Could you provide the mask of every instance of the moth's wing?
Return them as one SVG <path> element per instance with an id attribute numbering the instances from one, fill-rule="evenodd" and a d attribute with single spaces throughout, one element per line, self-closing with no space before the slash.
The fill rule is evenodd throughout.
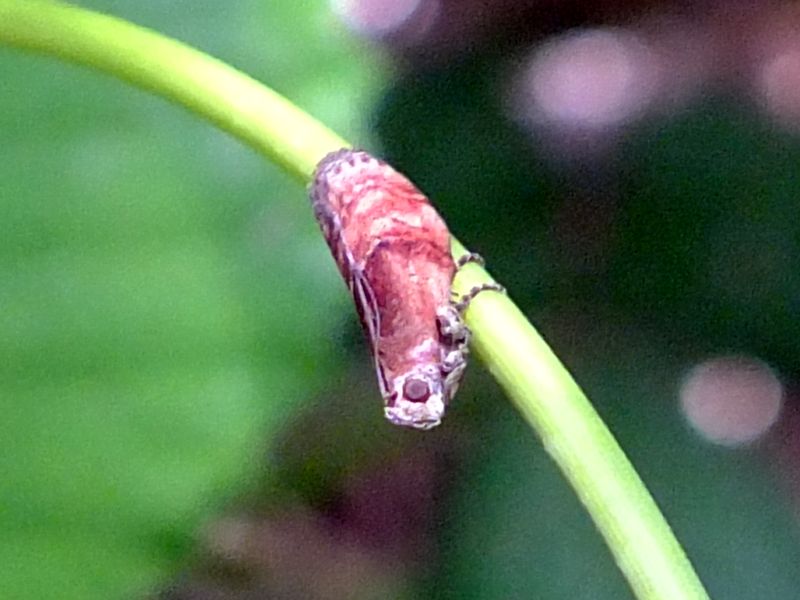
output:
<path id="1" fill-rule="evenodd" d="M 311 191 L 311 199 L 316 217 L 321 226 L 323 234 L 330 248 L 340 272 L 344 278 L 351 293 L 364 331 L 367 337 L 373 356 L 381 394 L 386 397 L 388 386 L 379 358 L 379 345 L 380 317 L 374 292 L 366 279 L 360 266 L 356 262 L 352 252 L 345 240 L 339 215 L 330 204 L 326 179 L 317 177 Z"/>
<path id="2" fill-rule="evenodd" d="M 359 317 L 363 328 L 369 339 L 380 389 L 382 396 L 386 397 L 389 393 L 389 386 L 380 359 L 379 351 L 380 329 L 380 314 L 374 292 L 368 280 L 358 268 L 351 268 L 351 290 Z"/>

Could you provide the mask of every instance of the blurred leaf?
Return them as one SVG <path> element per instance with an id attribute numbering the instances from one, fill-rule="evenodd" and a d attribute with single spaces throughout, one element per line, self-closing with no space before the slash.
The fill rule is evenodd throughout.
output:
<path id="1" fill-rule="evenodd" d="M 753 598 L 788 599 L 796 597 L 795 565 L 800 561 L 800 532 L 791 523 L 791 509 L 776 483 L 748 450 L 724 450 L 702 443 L 679 418 L 676 396 L 682 373 L 680 361 L 664 355 L 629 328 L 619 325 L 598 333 L 594 318 L 582 324 L 595 334 L 582 336 L 575 372 L 659 503 L 713 598 L 749 600 Z M 536 440 L 531 439 L 520 417 L 507 408 L 503 417 L 483 431 L 474 445 L 482 450 L 470 461 L 474 473 L 464 481 L 452 511 L 446 540 L 458 540 L 449 545 L 448 570 L 439 580 L 436 598 L 567 598 L 600 600 L 632 597 L 608 551 L 570 489 Z"/>
<path id="2" fill-rule="evenodd" d="M 668 330 L 681 329 L 685 335 L 755 353 L 774 364 L 796 371 L 800 325 L 796 313 L 800 299 L 800 221 L 796 218 L 800 145 L 797 140 L 767 128 L 748 115 L 719 103 L 695 110 L 647 134 L 629 149 L 632 160 L 617 238 L 614 264 L 610 275 L 616 303 L 666 323 Z"/>
<path id="3" fill-rule="evenodd" d="M 34 57 L 8 53 L 2 55 L 0 181 L 0 440 L 0 528 L 0 595 L 6 598 L 114 598 L 151 588 L 185 556 L 199 527 L 253 476 L 262 440 L 322 382 L 336 355 L 336 341 L 327 338 L 347 299 L 301 190 L 247 150 L 178 109 L 98 74 Z M 352 63 L 342 49 L 344 38 L 323 19 L 325 3 L 193 3 L 85 2 L 208 48 L 223 59 L 230 53 L 241 68 L 263 68 L 263 78 L 290 96 L 314 97 L 320 114 L 345 131 L 358 120 L 360 94 L 379 80 L 368 62 Z M 343 79 L 346 83 L 332 100 L 325 92 Z"/>
<path id="4" fill-rule="evenodd" d="M 378 124 L 390 152 L 434 198 L 456 230 L 470 245 L 485 243 L 489 265 L 523 305 L 544 307 L 537 316 L 562 314 L 566 306 L 594 312 L 594 319 L 570 323 L 568 333 L 578 338 L 585 368 L 574 370 L 662 506 L 715 598 L 793 598 L 797 593 L 791 577 L 800 554 L 798 533 L 788 501 L 778 493 L 780 486 L 749 451 L 721 451 L 702 444 L 681 423 L 674 398 L 682 367 L 665 349 L 752 352 L 789 374 L 797 372 L 798 241 L 797 197 L 799 149 L 796 139 L 765 127 L 753 115 L 718 102 L 657 122 L 604 165 L 551 165 L 561 182 L 537 165 L 502 116 L 498 72 L 491 58 L 479 57 L 437 72 L 410 76 L 398 82 L 382 104 Z M 440 546 L 444 571 L 431 578 L 438 598 L 630 598 L 631 594 L 590 521 L 551 462 L 512 411 L 506 407 L 496 423 L 493 409 L 484 410 L 480 431 L 444 531 Z M 608 244 L 599 248 L 598 274 L 576 270 L 558 255 L 564 253 L 558 230 L 567 221 L 578 235 L 596 219 L 609 227 Z M 620 327 L 607 313 L 628 315 L 647 328 L 656 348 L 631 340 L 632 327 Z M 602 322 L 610 328 L 603 336 L 585 337 Z M 547 338 L 564 344 L 565 332 Z M 584 214 L 569 212 L 578 205 Z"/>

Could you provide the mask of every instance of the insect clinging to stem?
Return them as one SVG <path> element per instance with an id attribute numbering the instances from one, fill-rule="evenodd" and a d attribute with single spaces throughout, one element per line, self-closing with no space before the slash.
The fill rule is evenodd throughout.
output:
<path id="1" fill-rule="evenodd" d="M 447 406 L 457 390 L 467 364 L 470 333 L 463 320 L 463 312 L 473 297 L 485 289 L 503 290 L 497 284 L 487 284 L 475 288 L 463 298 L 454 300 L 451 289 L 456 270 L 468 262 L 479 260 L 478 255 L 468 255 L 457 262 L 453 260 L 450 249 L 450 234 L 444 222 L 423 193 L 403 175 L 384 162 L 363 151 L 341 149 L 325 156 L 317 166 L 310 189 L 310 196 L 316 217 L 340 271 L 352 295 L 372 352 L 386 418 L 394 424 L 427 430 L 439 424 Z"/>

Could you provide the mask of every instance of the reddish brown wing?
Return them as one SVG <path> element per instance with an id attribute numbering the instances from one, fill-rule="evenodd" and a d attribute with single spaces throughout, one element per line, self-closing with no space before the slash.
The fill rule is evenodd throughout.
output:
<path id="1" fill-rule="evenodd" d="M 371 349 L 382 395 L 387 394 L 388 386 L 379 358 L 380 318 L 375 293 L 363 273 L 363 265 L 357 262 L 344 236 L 341 220 L 342 199 L 339 191 L 330 185 L 330 176 L 340 173 L 342 161 L 352 162 L 352 151 L 341 150 L 326 156 L 318 165 L 310 193 L 313 209 L 337 265 L 352 295 L 359 318 Z"/>

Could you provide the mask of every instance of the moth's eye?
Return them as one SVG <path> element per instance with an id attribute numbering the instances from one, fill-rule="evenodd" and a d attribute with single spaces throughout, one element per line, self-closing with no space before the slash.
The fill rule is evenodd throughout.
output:
<path id="1" fill-rule="evenodd" d="M 403 396 L 408 400 L 412 402 L 424 402 L 428 399 L 430 392 L 428 385 L 425 381 L 418 379 L 412 379 L 407 380 L 404 384 L 403 389 Z"/>

